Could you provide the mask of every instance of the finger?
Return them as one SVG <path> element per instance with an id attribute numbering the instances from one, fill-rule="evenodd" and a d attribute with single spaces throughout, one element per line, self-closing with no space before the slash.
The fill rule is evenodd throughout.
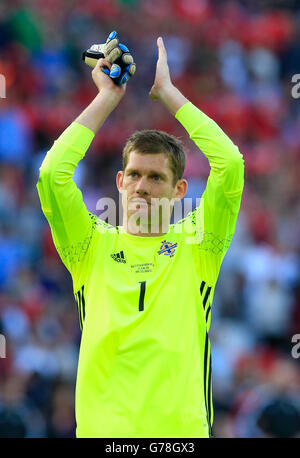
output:
<path id="1" fill-rule="evenodd" d="M 121 53 L 120 51 L 114 51 L 114 54 L 110 55 L 112 56 L 109 56 L 114 49 L 117 48 L 118 48 L 119 42 L 118 36 L 116 31 L 112 31 L 109 35 L 106 41 L 105 48 L 105 57 L 110 59 L 109 60 L 112 62 L 118 58 Z"/>
<path id="2" fill-rule="evenodd" d="M 112 65 L 108 60 L 104 58 L 100 58 L 97 63 L 94 70 L 100 69 L 100 68 L 104 67 L 108 67 L 109 71 L 110 70 Z"/>
<path id="3" fill-rule="evenodd" d="M 122 59 L 123 63 L 128 64 L 133 63 L 133 58 L 131 54 L 129 53 L 125 53 L 122 55 Z"/>
<path id="4" fill-rule="evenodd" d="M 113 38 L 117 38 L 118 35 L 116 31 L 112 31 L 109 35 L 106 41 L 107 42 L 110 40 L 115 39 Z"/>
<path id="5" fill-rule="evenodd" d="M 123 44 L 119 43 L 121 44 L 119 45 L 123 52 L 129 52 L 129 50 L 127 46 Z"/>
<path id="6" fill-rule="evenodd" d="M 136 70 L 136 65 L 134 62 L 130 64 L 125 68 L 125 72 L 126 71 L 131 75 L 129 76 L 133 76 Z"/>
<path id="7" fill-rule="evenodd" d="M 111 40 L 112 41 L 106 43 L 105 46 L 105 52 L 107 55 L 111 53 L 111 52 L 114 48 L 118 48 L 119 42 L 119 40 L 118 39 L 115 39 Z"/>
<path id="8" fill-rule="evenodd" d="M 128 65 L 123 69 L 123 74 L 118 78 L 117 83 L 120 85 L 126 83 L 129 79 L 130 77 L 134 75 L 136 68 L 136 64 L 134 63 L 132 63 Z"/>
<path id="9" fill-rule="evenodd" d="M 158 51 L 159 55 L 158 58 L 161 59 L 165 59 L 167 58 L 167 54 L 162 37 L 159 37 L 157 40 Z"/>
<path id="10" fill-rule="evenodd" d="M 106 59 L 107 59 L 112 63 L 114 63 L 120 56 L 122 52 L 120 48 L 118 46 L 114 48 L 109 52 L 107 52 L 107 49 L 105 55 Z"/>
<path id="11" fill-rule="evenodd" d="M 113 64 L 111 68 L 111 70 L 109 74 L 110 77 L 113 78 L 118 78 L 121 74 L 121 67 L 119 65 L 115 64 Z"/>
<path id="12" fill-rule="evenodd" d="M 128 80 L 130 76 L 128 72 L 124 72 L 118 82 L 119 85 L 125 84 Z"/>
<path id="13" fill-rule="evenodd" d="M 129 73 L 130 76 L 133 76 L 136 70 L 136 65 L 134 62 L 130 64 L 125 67 L 124 70 Z"/>
<path id="14" fill-rule="evenodd" d="M 133 62 L 133 57 L 131 55 L 129 50 L 127 46 L 123 44 L 119 44 L 119 48 L 123 51 L 122 58 L 122 62 L 126 64 L 134 63 Z"/>

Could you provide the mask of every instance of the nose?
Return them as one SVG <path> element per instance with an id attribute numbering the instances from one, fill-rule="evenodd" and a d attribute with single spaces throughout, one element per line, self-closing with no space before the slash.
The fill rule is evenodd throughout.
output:
<path id="1" fill-rule="evenodd" d="M 141 177 L 136 184 L 136 189 L 135 189 L 137 194 L 141 195 L 145 195 L 149 194 L 149 191 L 147 182 L 147 178 L 145 177 Z"/>

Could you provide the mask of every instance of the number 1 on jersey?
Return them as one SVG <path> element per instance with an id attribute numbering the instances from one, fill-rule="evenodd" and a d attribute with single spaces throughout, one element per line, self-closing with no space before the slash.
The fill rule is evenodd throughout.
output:
<path id="1" fill-rule="evenodd" d="M 144 301 L 146 285 L 146 281 L 142 281 L 144 282 L 139 282 L 140 284 L 140 288 L 139 305 L 139 311 L 143 311 L 144 309 Z"/>

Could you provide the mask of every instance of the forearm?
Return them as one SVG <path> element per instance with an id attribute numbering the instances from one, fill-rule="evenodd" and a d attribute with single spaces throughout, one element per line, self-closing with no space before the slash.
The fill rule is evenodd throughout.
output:
<path id="1" fill-rule="evenodd" d="M 172 84 L 168 84 L 168 85 L 159 91 L 159 99 L 165 106 L 172 115 L 175 116 L 176 112 L 185 104 L 190 101 Z"/>
<path id="2" fill-rule="evenodd" d="M 114 110 L 121 100 L 120 96 L 107 90 L 101 90 L 90 104 L 74 121 L 86 127 L 96 134 L 112 111 Z"/>
<path id="3" fill-rule="evenodd" d="M 182 125 L 186 130 L 191 138 L 208 159 L 211 169 L 211 175 L 217 178 L 224 192 L 234 192 L 240 190 L 243 185 L 243 181 L 244 163 L 243 158 L 238 148 L 218 125 L 215 121 L 208 116 L 191 103 L 181 107 L 177 112 L 175 117 Z"/>
<path id="4" fill-rule="evenodd" d="M 71 186 L 75 187 L 73 180 L 74 171 L 79 162 L 84 156 L 94 137 L 93 132 L 81 125 L 73 122 L 59 137 L 47 153 L 40 168 L 39 180 L 37 185 L 42 203 L 42 209 L 52 213 L 52 196 L 56 193 L 60 194 L 64 204 L 65 201 L 64 197 L 67 187 Z"/>
<path id="5" fill-rule="evenodd" d="M 230 155 L 241 156 L 237 148 L 223 130 L 218 126 L 216 122 L 191 103 L 171 82 L 158 91 L 159 95 L 158 99 L 163 103 L 172 115 L 181 123 L 188 133 L 191 138 L 203 152 L 209 160 L 214 158 L 217 155 L 226 158 Z M 190 102 L 185 108 L 181 108 L 189 102 Z"/>
<path id="6" fill-rule="evenodd" d="M 47 219 L 51 228 L 54 243 L 63 261 L 70 271 L 73 257 L 78 259 L 85 251 L 81 248 L 91 234 L 91 219 L 84 204 L 81 191 L 77 187 L 73 179 L 73 174 L 78 163 L 84 156 L 94 136 L 93 132 L 79 124 L 74 122 L 66 129 L 54 143 L 52 147 L 48 152 L 41 166 L 37 188 L 43 212 Z"/>

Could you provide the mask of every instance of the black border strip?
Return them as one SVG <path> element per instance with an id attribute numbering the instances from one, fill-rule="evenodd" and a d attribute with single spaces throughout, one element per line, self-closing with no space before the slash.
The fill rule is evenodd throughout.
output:
<path id="1" fill-rule="evenodd" d="M 209 428 L 209 434 L 211 438 L 212 436 L 212 422 L 213 424 L 212 415 L 213 408 L 212 393 L 212 374 L 211 355 L 211 349 L 209 352 L 209 370 L 208 389 L 208 395 L 209 415 L 209 421 L 210 419 Z"/>
<path id="2" fill-rule="evenodd" d="M 144 311 L 144 301 L 146 285 L 146 281 L 142 281 L 141 283 L 140 281 L 140 289 L 139 306 L 139 311 Z"/>
<path id="3" fill-rule="evenodd" d="M 207 301 L 211 291 L 211 287 L 208 287 L 206 291 L 205 298 L 204 296 L 203 305 L 205 311 L 206 303 Z"/>
<path id="4" fill-rule="evenodd" d="M 209 428 L 210 431 L 210 419 L 208 415 L 208 406 L 207 401 L 206 384 L 207 366 L 208 347 L 208 336 L 206 332 L 205 350 L 204 353 L 204 394 L 206 410 L 207 420 Z"/>
<path id="5" fill-rule="evenodd" d="M 205 284 L 205 281 L 202 281 L 200 288 L 200 294 L 202 295 Z"/>
<path id="6" fill-rule="evenodd" d="M 212 400 L 212 369 L 211 354 L 210 343 L 207 331 L 206 329 L 206 334 L 204 356 L 204 393 L 206 412 L 208 426 L 209 432 L 209 437 L 213 437 L 212 434 L 212 411 L 213 407 Z M 205 316 L 206 326 L 207 326 L 209 315 L 211 311 L 211 305 L 208 300 L 212 287 L 208 286 L 202 303 L 204 312 L 207 302 L 208 306 Z M 202 280 L 200 288 L 200 294 L 202 299 L 202 294 L 204 290 L 205 282 Z"/>
<path id="7" fill-rule="evenodd" d="M 211 404 L 212 400 L 212 375 L 211 350 L 209 350 L 209 367 L 208 386 L 208 394 L 207 398 L 208 402 L 208 408 L 209 428 L 209 432 L 210 438 L 212 435 L 212 408 Z"/>
<path id="8" fill-rule="evenodd" d="M 208 320 L 209 314 L 211 310 L 211 306 L 209 305 L 208 309 L 207 307 L 206 316 L 206 323 L 208 323 Z"/>
<path id="9" fill-rule="evenodd" d="M 81 299 L 82 297 L 82 312 L 83 320 L 82 320 L 84 324 L 85 318 L 85 305 L 84 290 L 84 285 L 83 285 L 81 290 L 82 294 Z"/>
<path id="10" fill-rule="evenodd" d="M 78 310 L 79 322 L 80 328 L 82 331 L 82 324 L 81 307 L 81 297 L 80 290 L 76 293 L 77 295 L 77 302 Z"/>

